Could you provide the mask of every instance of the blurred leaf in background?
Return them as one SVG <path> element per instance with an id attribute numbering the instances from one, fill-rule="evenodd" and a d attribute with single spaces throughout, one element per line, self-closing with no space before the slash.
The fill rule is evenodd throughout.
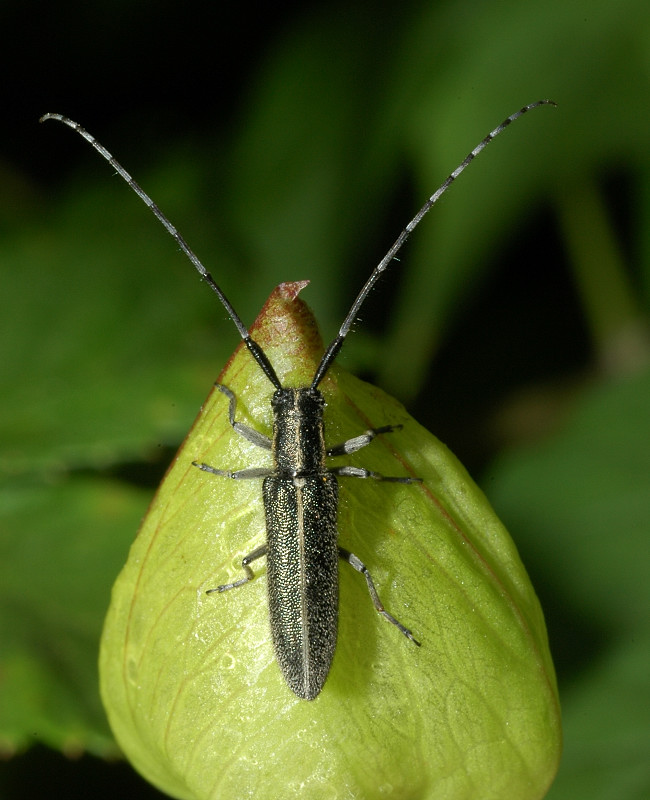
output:
<path id="1" fill-rule="evenodd" d="M 246 322 L 252 321 L 270 289 L 282 280 L 311 279 L 305 298 L 316 311 L 326 339 L 336 330 L 356 290 L 416 208 L 489 129 L 524 103 L 550 96 L 561 107 L 529 115 L 490 148 L 432 213 L 372 297 L 341 361 L 405 400 L 416 417 L 484 476 L 484 486 L 518 545 L 545 607 L 564 705 L 566 756 L 549 798 L 640 800 L 650 794 L 647 699 L 649 689 L 647 536 L 648 300 L 650 278 L 648 65 L 650 61 L 650 10 L 644 2 L 510 2 L 495 5 L 451 2 L 361 6 L 317 4 L 286 11 L 290 22 L 273 32 L 230 118 L 223 120 L 213 86 L 194 84 L 180 58 L 167 66 L 168 50 L 153 52 L 163 87 L 169 69 L 215 114 L 205 135 L 184 130 L 165 152 L 139 133 L 136 114 L 99 131 L 77 114 L 141 182 L 202 256 Z M 109 593 L 156 483 L 237 340 L 236 331 L 148 212 L 89 149 L 48 199 L 8 166 L 2 171 L 0 398 L 0 605 L 0 748 L 8 755 L 38 741 L 70 754 L 115 752 L 97 697 L 96 648 Z M 62 150 L 85 152 L 70 130 L 38 128 L 33 140 L 52 163 Z M 75 114 L 60 90 L 32 102 L 33 125 L 45 110 Z M 205 25 L 206 8 L 165 8 Z M 58 55 L 80 69 L 76 51 L 54 37 Z M 79 42 L 102 49 L 101 32 L 87 25 Z M 131 30 L 130 8 L 115 5 L 113 22 Z M 130 155 L 113 146 L 120 137 L 134 140 Z M 103 67 L 112 85 L 119 58 Z M 138 75 L 127 76 L 119 90 L 128 94 Z M 37 39 L 44 21 L 34 19 L 28 30 Z M 211 19 L 216 41 L 227 34 Z M 138 46 L 147 35 L 143 14 Z"/>

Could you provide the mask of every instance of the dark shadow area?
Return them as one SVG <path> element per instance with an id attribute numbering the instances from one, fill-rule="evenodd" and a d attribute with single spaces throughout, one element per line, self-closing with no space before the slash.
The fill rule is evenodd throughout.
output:
<path id="1" fill-rule="evenodd" d="M 46 798 L 50 800 L 100 800 L 107 799 L 159 800 L 167 796 L 158 791 L 145 781 L 125 762 L 109 762 L 87 755 L 75 759 L 67 758 L 43 746 L 35 746 L 25 753 L 0 764 L 0 795 L 3 800 L 31 800 L 35 798 Z"/>

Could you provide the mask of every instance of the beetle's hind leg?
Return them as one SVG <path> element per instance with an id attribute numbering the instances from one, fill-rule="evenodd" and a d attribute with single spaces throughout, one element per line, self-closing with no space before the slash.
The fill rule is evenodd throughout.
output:
<path id="1" fill-rule="evenodd" d="M 417 647 L 422 645 L 414 636 L 410 630 L 403 625 L 385 609 L 379 597 L 370 573 L 364 563 L 355 555 L 349 551 L 339 546 L 339 556 L 365 577 L 369 592 L 374 606 L 377 612 L 381 614 L 386 620 L 397 627 L 403 635 L 413 642 Z"/>
<path id="2" fill-rule="evenodd" d="M 210 590 L 206 590 L 206 594 L 225 591 L 245 584 L 254 579 L 255 575 L 249 565 L 250 563 L 267 554 L 267 545 L 264 544 L 254 550 L 242 559 L 241 566 L 245 573 L 245 577 L 237 581 L 218 586 Z"/>

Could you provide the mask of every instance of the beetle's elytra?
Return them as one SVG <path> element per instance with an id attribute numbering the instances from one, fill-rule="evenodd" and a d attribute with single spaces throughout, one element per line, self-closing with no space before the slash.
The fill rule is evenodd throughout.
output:
<path id="1" fill-rule="evenodd" d="M 217 384 L 217 388 L 228 397 L 230 425 L 240 434 L 256 445 L 272 451 L 274 467 L 225 471 L 206 464 L 195 464 L 203 471 L 234 479 L 263 479 L 262 490 L 266 521 L 266 543 L 242 559 L 244 578 L 208 591 L 219 592 L 243 585 L 254 577 L 250 564 L 260 556 L 267 556 L 267 580 L 271 631 L 276 657 L 288 685 L 302 699 L 313 699 L 319 694 L 328 675 L 336 644 L 338 616 L 338 559 L 342 558 L 365 576 L 375 609 L 417 645 L 414 635 L 383 608 L 367 568 L 355 555 L 338 546 L 337 519 L 338 495 L 337 475 L 405 483 L 418 482 L 417 478 L 383 476 L 365 469 L 348 466 L 327 468 L 326 457 L 351 453 L 369 444 L 376 435 L 393 431 L 394 425 L 375 429 L 330 448 L 325 447 L 323 414 L 325 405 L 321 392 L 312 388 L 284 388 L 279 383 L 271 401 L 273 413 L 273 435 L 270 439 L 235 420 L 236 398 L 228 388 Z"/>
<path id="2" fill-rule="evenodd" d="M 298 697 L 309 700 L 318 696 L 328 676 L 336 646 L 338 618 L 338 560 L 344 560 L 365 577 L 374 608 L 417 646 L 415 636 L 383 607 L 371 577 L 361 559 L 337 544 L 338 477 L 417 484 L 420 478 L 384 476 L 362 468 L 349 466 L 327 467 L 326 458 L 353 453 L 370 444 L 377 435 L 391 433 L 398 425 L 372 429 L 334 446 L 326 446 L 323 419 L 324 401 L 318 387 L 338 354 L 364 301 L 377 281 L 420 221 L 471 161 L 512 122 L 533 108 L 556 104 L 545 99 L 522 107 L 496 127 L 475 147 L 417 212 L 373 271 L 353 303 L 338 332 L 325 351 L 309 387 L 284 388 L 264 351 L 253 339 L 215 280 L 153 201 L 100 143 L 78 124 L 59 114 L 45 114 L 40 120 L 54 119 L 66 124 L 88 141 L 113 167 L 158 218 L 220 300 L 250 352 L 274 388 L 271 403 L 273 414 L 273 431 L 271 439 L 236 420 L 236 397 L 226 386 L 216 385 L 229 405 L 229 420 L 233 430 L 257 447 L 272 451 L 273 467 L 226 470 L 211 465 L 195 463 L 198 468 L 213 475 L 238 480 L 261 479 L 266 525 L 266 542 L 241 560 L 245 577 L 207 591 L 221 592 L 243 585 L 255 577 L 249 564 L 266 555 L 270 625 L 276 658 L 288 686 Z"/>

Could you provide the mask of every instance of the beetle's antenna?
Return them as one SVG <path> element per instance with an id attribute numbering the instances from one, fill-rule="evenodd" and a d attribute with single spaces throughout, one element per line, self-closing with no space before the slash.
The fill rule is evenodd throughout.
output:
<path id="1" fill-rule="evenodd" d="M 387 253 L 375 268 L 352 305 L 336 337 L 326 349 L 312 382 L 311 388 L 316 389 L 341 349 L 345 340 L 361 307 L 379 278 L 405 243 L 416 226 L 456 179 L 483 149 L 506 128 L 517 119 L 529 111 L 543 105 L 557 105 L 553 100 L 541 100 L 525 106 L 511 115 L 487 135 L 467 156 L 462 162 L 446 179 L 427 201 L 403 230 Z"/>
<path id="2" fill-rule="evenodd" d="M 238 332 L 254 358 L 276 389 L 281 389 L 281 384 L 268 358 L 262 349 L 250 336 L 245 326 L 219 286 L 176 228 L 168 219 L 156 204 L 124 168 L 120 164 L 109 151 L 79 124 L 61 114 L 47 113 L 40 118 L 40 123 L 51 119 L 61 122 L 74 130 L 93 146 L 96 151 L 107 161 L 149 208 L 175 241 L 197 270 L 202 278 L 210 287 L 214 291 L 237 328 Z"/>

